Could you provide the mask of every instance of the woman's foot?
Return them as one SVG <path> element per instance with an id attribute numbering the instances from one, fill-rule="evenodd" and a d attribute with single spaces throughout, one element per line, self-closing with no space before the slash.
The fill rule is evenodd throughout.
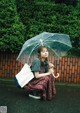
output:
<path id="1" fill-rule="evenodd" d="M 41 96 L 36 92 L 38 91 L 32 91 L 29 93 L 29 97 L 36 99 L 41 99 Z"/>
<path id="2" fill-rule="evenodd" d="M 29 97 L 36 99 L 41 99 L 41 97 L 40 96 L 36 96 L 29 94 Z"/>

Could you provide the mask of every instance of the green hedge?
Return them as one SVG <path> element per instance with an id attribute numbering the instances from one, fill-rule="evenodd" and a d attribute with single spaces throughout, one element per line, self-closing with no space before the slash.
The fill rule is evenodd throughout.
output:
<path id="1" fill-rule="evenodd" d="M 47 3 L 46 0 L 36 0 L 32 1 L 28 0 L 21 1 L 23 0 L 18 0 L 17 3 L 17 9 L 20 15 L 20 17 L 22 21 L 26 27 L 26 35 L 29 39 L 30 38 L 44 31 L 53 32 L 69 34 L 71 38 L 71 43 L 72 41 L 73 49 L 68 53 L 70 54 L 75 53 L 73 54 L 80 55 L 80 17 L 79 19 L 80 11 L 80 3 L 79 5 L 80 1 L 75 7 L 71 5 L 66 6 L 68 5 L 61 3 L 63 4 L 57 4 L 53 1 L 51 0 L 47 0 Z"/>
<path id="2" fill-rule="evenodd" d="M 2 34 L 5 34 L 6 31 L 8 35 L 9 33 L 14 37 L 15 36 L 16 38 L 17 40 L 17 49 L 15 45 L 15 48 L 10 47 L 13 49 L 10 51 L 14 51 L 14 49 L 20 50 L 21 46 L 24 41 L 24 37 L 25 39 L 25 41 L 30 38 L 31 38 L 36 35 L 44 31 L 51 32 L 64 33 L 70 35 L 73 48 L 69 53 L 70 54 L 80 55 L 80 17 L 79 19 L 80 13 L 80 1 L 78 1 L 77 5 L 75 7 L 72 5 L 68 5 L 61 3 L 62 4 L 55 3 L 55 0 L 16 0 L 16 4 L 14 1 L 12 4 L 15 4 L 10 6 L 13 7 L 14 7 L 13 16 L 12 13 L 9 9 L 6 13 L 6 19 L 9 12 L 11 12 L 12 18 L 9 17 L 10 22 L 11 20 L 11 25 L 9 21 L 9 24 L 10 26 L 5 28 L 4 25 L 3 26 L 4 29 L 2 30 Z M 7 24 L 8 20 L 7 22 L 5 18 L 4 20 L 2 20 L 1 19 L 2 23 Z M 13 26 L 15 26 L 16 27 L 17 35 L 14 34 L 14 30 L 15 30 Z M 2 0 L 5 1 L 10 1 L 12 0 Z M 26 33 L 25 31 L 25 27 L 23 26 L 26 26 Z M 16 11 L 16 6 L 17 4 L 17 12 Z M 7 36 L 3 35 L 6 37 L 11 36 L 9 35 Z M 4 13 L 1 15 L 4 16 Z M 12 41 L 14 38 L 11 38 Z M 9 6 L 10 2 L 8 4 Z M 15 19 L 16 17 L 17 19 L 17 20 Z M 10 42 L 8 43 L 13 43 L 11 42 Z M 10 28 L 11 30 L 8 29 Z M 25 32 L 26 34 L 23 33 Z M 20 16 L 20 20 L 19 18 Z M 21 23 L 20 21 L 21 19 Z M 14 40 L 13 42 L 15 42 Z M 5 10 L 4 11 L 5 13 Z M 17 13 L 18 12 L 18 15 Z"/>
<path id="3" fill-rule="evenodd" d="M 71 5 L 76 6 L 78 1 L 79 0 L 55 0 L 56 3 L 64 3 L 68 5 Z"/>
<path id="4" fill-rule="evenodd" d="M 0 21 L 0 27 L 1 25 L 0 32 L 0 52 L 18 52 L 20 49 L 24 41 L 25 29 L 25 27 L 21 21 L 20 23 L 19 14 L 18 16 L 16 8 L 16 4 L 15 0 L 1 0 L 0 3 L 0 10 L 1 8 L 0 14 L 0 18 L 1 16 Z"/>

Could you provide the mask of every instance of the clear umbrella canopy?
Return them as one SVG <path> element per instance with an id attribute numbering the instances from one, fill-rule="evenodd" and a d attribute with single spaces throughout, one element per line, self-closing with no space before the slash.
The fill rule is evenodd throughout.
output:
<path id="1" fill-rule="evenodd" d="M 58 57 L 62 57 L 63 56 L 70 50 L 72 46 L 71 44 L 69 35 L 56 33 L 54 33 L 44 32 L 28 40 L 24 43 L 20 52 L 17 58 L 17 61 L 18 59 L 21 63 L 25 64 L 23 63 L 28 63 L 29 61 L 32 57 L 33 56 L 37 56 L 37 52 L 39 47 L 41 46 L 45 46 L 48 47 L 49 52 Z"/>

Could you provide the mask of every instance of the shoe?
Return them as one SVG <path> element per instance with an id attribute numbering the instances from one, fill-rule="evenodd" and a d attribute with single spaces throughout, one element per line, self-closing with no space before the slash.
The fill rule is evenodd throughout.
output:
<path id="1" fill-rule="evenodd" d="M 38 91 L 32 91 L 29 93 L 29 97 L 36 99 L 41 99 L 40 95 L 36 92 Z"/>
<path id="2" fill-rule="evenodd" d="M 40 96 L 36 96 L 29 94 L 29 97 L 36 99 L 41 99 L 41 97 Z"/>

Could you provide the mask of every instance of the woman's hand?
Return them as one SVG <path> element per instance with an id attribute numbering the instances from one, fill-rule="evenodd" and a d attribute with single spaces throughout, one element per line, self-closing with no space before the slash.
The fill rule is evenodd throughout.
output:
<path id="1" fill-rule="evenodd" d="M 54 74 L 54 72 L 53 68 L 50 68 L 48 71 L 52 74 Z"/>
<path id="2" fill-rule="evenodd" d="M 58 72 L 56 77 L 54 74 L 54 72 L 53 68 L 50 68 L 49 70 L 50 74 L 52 74 L 54 78 L 58 78 L 59 77 L 59 73 Z"/>
<path id="3" fill-rule="evenodd" d="M 49 62 L 48 65 L 49 63 L 49 70 L 50 74 L 54 74 L 54 69 L 53 71 L 54 65 L 53 64 Z"/>
<path id="4" fill-rule="evenodd" d="M 54 65 L 53 64 L 49 62 L 49 68 L 54 68 Z"/>

